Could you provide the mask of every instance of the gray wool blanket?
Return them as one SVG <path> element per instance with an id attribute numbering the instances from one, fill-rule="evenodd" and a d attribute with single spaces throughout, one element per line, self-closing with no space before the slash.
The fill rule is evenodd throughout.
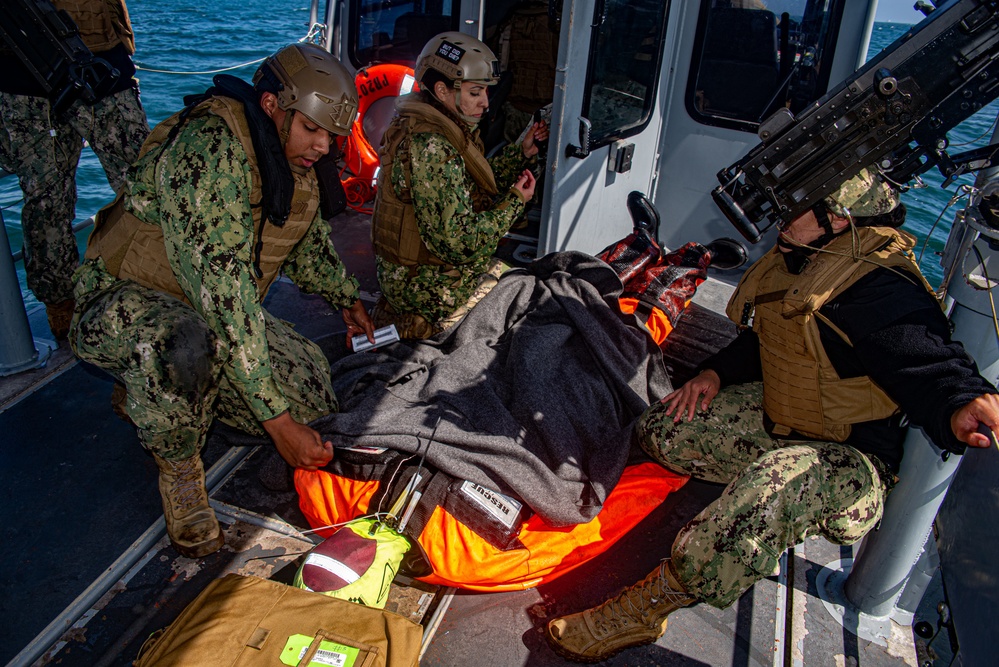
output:
<path id="1" fill-rule="evenodd" d="M 350 355 L 332 366 L 333 385 L 340 402 L 340 411 L 311 423 L 335 448 L 362 445 L 385 447 L 424 454 L 427 462 L 451 475 L 521 499 L 552 526 L 563 526 L 586 522 L 597 515 L 628 461 L 634 424 L 648 406 L 672 388 L 659 350 L 634 317 L 621 314 L 616 303 L 622 287 L 616 273 L 600 260 L 578 252 L 553 253 L 520 270 L 512 271 L 453 329 L 431 340 L 400 342 L 378 350 Z"/>

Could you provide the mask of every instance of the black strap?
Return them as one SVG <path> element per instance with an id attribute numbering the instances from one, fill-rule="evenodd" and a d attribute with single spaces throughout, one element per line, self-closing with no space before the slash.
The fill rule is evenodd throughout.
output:
<path id="1" fill-rule="evenodd" d="M 273 121 L 260 107 L 258 94 L 251 85 L 236 77 L 220 73 L 213 78 L 214 85 L 201 95 L 185 98 L 185 103 L 192 107 L 213 96 L 225 96 L 242 102 L 259 168 L 261 173 L 263 197 L 261 202 L 263 219 L 280 227 L 284 225 L 291 212 L 291 203 L 294 193 L 294 178 L 277 130 Z"/>

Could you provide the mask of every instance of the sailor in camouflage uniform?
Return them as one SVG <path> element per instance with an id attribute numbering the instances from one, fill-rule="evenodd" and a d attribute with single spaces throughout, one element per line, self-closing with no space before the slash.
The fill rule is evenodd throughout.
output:
<path id="1" fill-rule="evenodd" d="M 379 283 L 383 295 L 372 314 L 376 327 L 394 323 L 403 338 L 425 338 L 450 328 L 490 290 L 505 267 L 492 256 L 500 240 L 515 222 L 534 193 L 535 177 L 526 167 L 537 159 L 538 148 L 534 143 L 548 138 L 546 124 L 536 123 L 521 144 L 507 146 L 498 156 L 486 161 L 477 127 L 488 107 L 487 88 L 498 81 L 498 62 L 490 49 L 479 40 L 455 31 L 432 37 L 417 59 L 416 74 L 423 90 L 397 99 L 397 115 L 383 137 L 379 183 L 374 207 L 372 235 Z"/>
<path id="2" fill-rule="evenodd" d="M 128 167 L 137 157 L 150 128 L 138 96 L 138 86 L 131 56 L 135 50 L 133 32 L 124 0 L 53 0 L 56 9 L 65 10 L 78 26 L 80 38 L 92 53 L 120 72 L 116 81 L 91 105 L 77 99 L 61 116 L 54 113 L 49 99 L 26 65 L 11 52 L 0 49 L 0 68 L 4 72 L 0 89 L 0 166 L 17 175 L 24 195 L 21 217 L 27 286 L 45 306 L 51 330 L 56 340 L 65 340 L 73 310 L 73 273 L 79 264 L 79 253 L 72 229 L 76 202 L 76 171 L 85 139 L 99 158 L 112 190 L 120 190 Z"/>
<path id="3" fill-rule="evenodd" d="M 307 293 L 318 294 L 342 310 L 348 337 L 363 332 L 373 341 L 373 327 L 359 298 L 358 285 L 337 256 L 319 209 L 319 184 L 311 166 L 328 151 L 334 135 L 346 135 L 356 115 L 357 95 L 351 76 L 339 61 L 318 46 L 295 44 L 268 58 L 256 72 L 253 87 L 231 76 L 215 77 L 216 86 L 153 130 L 116 201 L 100 212 L 82 265 L 76 274 L 76 311 L 69 339 L 76 355 L 110 372 L 126 389 L 125 411 L 160 468 L 160 487 L 170 540 L 181 554 L 197 558 L 220 548 L 223 538 L 205 492 L 200 452 L 213 417 L 249 433 L 270 436 L 283 458 L 292 466 L 313 469 L 330 461 L 333 448 L 305 423 L 338 409 L 327 363 L 319 348 L 260 306 L 271 284 L 282 271 Z"/>
<path id="4" fill-rule="evenodd" d="M 758 580 L 776 573 L 782 552 L 812 534 L 841 545 L 860 540 L 880 520 L 885 496 L 895 482 L 902 455 L 905 414 L 940 447 L 963 453 L 965 445 L 988 448 L 990 439 L 976 431 L 980 422 L 995 431 L 999 425 L 999 398 L 958 342 L 951 342 L 949 324 L 912 258 L 913 237 L 895 228 L 904 222 L 905 210 L 890 187 L 866 169 L 823 202 L 782 228 L 775 248 L 747 270 L 729 303 L 727 313 L 742 329 L 732 343 L 702 364 L 698 375 L 648 409 L 637 425 L 638 440 L 648 454 L 672 471 L 727 485 L 719 498 L 688 523 L 673 540 L 670 557 L 639 583 L 595 608 L 549 621 L 546 638 L 557 653 L 575 661 L 596 662 L 629 647 L 653 642 L 664 633 L 669 612 L 701 601 L 722 609 L 733 603 Z"/>

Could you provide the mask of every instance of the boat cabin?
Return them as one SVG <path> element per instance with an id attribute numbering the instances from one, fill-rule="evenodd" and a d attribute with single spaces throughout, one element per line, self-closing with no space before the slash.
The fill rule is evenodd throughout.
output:
<path id="1" fill-rule="evenodd" d="M 344 182 L 352 209 L 331 221 L 338 251 L 362 282 L 362 297 L 370 307 L 378 295 L 370 246 L 370 206 L 377 173 L 377 149 L 397 96 L 414 86 L 407 71 L 430 36 L 455 29 L 492 43 L 506 69 L 493 95 L 485 136 L 488 150 L 510 141 L 510 127 L 538 116 L 549 120 L 552 133 L 540 168 L 539 196 L 522 227 L 511 231 L 500 250 L 516 264 L 568 249 L 593 255 L 633 231 L 627 204 L 630 193 L 644 193 L 662 217 L 656 239 L 667 250 L 727 237 L 737 239 L 753 261 L 772 245 L 772 230 L 757 245 L 746 242 L 711 198 L 723 172 L 760 143 L 761 126 L 779 109 L 798 115 L 864 65 L 878 2 L 869 0 L 478 0 L 315 0 L 310 7 L 310 37 L 337 55 L 358 76 L 362 110 L 351 145 L 344 146 Z M 285 464 L 271 446 L 245 445 L 238 434 L 217 427 L 203 453 L 212 503 L 227 535 L 224 550 L 198 561 L 179 557 L 168 544 L 156 490 L 156 466 L 140 449 L 133 429 L 110 410 L 111 378 L 76 361 L 65 347 L 45 351 L 47 361 L 23 372 L 0 374 L 0 478 L 5 500 L 0 582 L 0 661 L 13 665 L 129 665 L 151 632 L 170 624 L 209 582 L 231 571 L 290 583 L 307 552 L 320 540 L 305 520 Z M 842 591 L 859 550 L 811 538 L 781 558 L 779 570 L 723 612 L 703 604 L 674 613 L 664 638 L 606 661 L 613 665 L 942 665 L 991 663 L 989 617 L 999 595 L 991 565 L 999 507 L 993 492 L 998 452 L 985 451 L 962 469 L 936 524 L 932 521 L 960 462 L 931 451 L 920 463 L 922 485 L 940 489 L 916 522 L 884 521 L 885 542 L 906 541 L 910 558 L 899 575 L 883 547 L 869 547 L 866 594 L 877 615 L 860 612 Z M 676 532 L 722 491 L 716 485 L 692 481 L 672 493 L 606 552 L 544 585 L 495 593 L 424 583 L 413 571 L 396 576 L 387 608 L 422 625 L 421 665 L 563 665 L 541 636 L 547 618 L 590 607 L 644 576 L 666 554 Z M 731 339 L 736 328 L 721 314 L 740 272 L 712 270 L 662 351 L 675 385 L 687 378 L 697 363 Z M 318 343 L 332 360 L 347 355 L 338 314 L 281 278 L 268 296 L 266 308 Z M 988 377 L 995 378 L 995 341 L 980 289 L 953 308 L 967 320 L 970 347 Z M 949 257 L 989 291 L 988 262 L 965 260 L 970 247 L 992 247 L 980 225 L 949 247 Z M 47 337 L 44 310 L 27 312 L 28 339 Z M 2 325 L 22 329 L 17 306 L 1 303 Z M 523 91 L 540 81 L 551 82 L 533 89 L 537 108 L 527 108 Z M 522 50 L 525 36 L 531 45 L 529 78 Z"/>

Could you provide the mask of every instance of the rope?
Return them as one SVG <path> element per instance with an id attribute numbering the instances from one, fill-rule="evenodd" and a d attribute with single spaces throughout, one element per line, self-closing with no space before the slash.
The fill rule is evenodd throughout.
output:
<path id="1" fill-rule="evenodd" d="M 178 71 L 149 68 L 137 62 L 135 64 L 136 69 L 142 71 L 147 72 L 177 75 L 205 75 L 225 72 L 253 65 L 263 62 L 267 58 L 265 57 L 232 66 L 213 70 L 199 71 Z"/>
<path id="2" fill-rule="evenodd" d="M 973 187 L 964 183 L 953 196 L 949 200 L 941 212 L 935 220 L 927 234 L 921 247 L 917 260 L 917 266 L 921 266 L 924 255 L 931 237 L 940 221 L 950 208 L 964 195 L 968 196 L 970 206 L 970 197 L 975 191 Z"/>
<path id="3" fill-rule="evenodd" d="M 365 206 L 366 203 L 372 201 L 375 195 L 375 189 L 368 180 L 354 175 L 346 163 L 340 172 L 340 176 L 344 190 L 347 204 L 350 208 L 360 213 L 368 215 L 373 214 L 373 207 Z M 349 171 L 351 175 L 347 175 Z"/>
<path id="4" fill-rule="evenodd" d="M 999 342 L 999 318 L 997 314 L 993 293 L 993 288 L 988 273 L 985 261 L 977 247 L 972 244 L 972 249 L 974 250 L 981 267 L 987 287 L 987 291 L 992 313 L 992 318 L 997 338 L 997 342 Z"/>
<path id="5" fill-rule="evenodd" d="M 147 72 L 177 75 L 206 75 L 226 72 L 261 63 L 269 56 L 266 56 L 261 58 L 239 64 L 212 70 L 200 71 L 181 71 L 158 69 L 147 67 L 136 61 L 134 64 L 137 70 Z M 298 40 L 298 43 L 315 43 L 325 29 L 325 25 L 317 23 L 311 26 L 307 34 Z"/>
<path id="6" fill-rule="evenodd" d="M 306 530 L 299 531 L 304 535 L 312 534 L 321 531 L 344 526 L 367 519 L 383 520 L 387 518 L 388 514 L 381 512 L 377 512 L 369 514 L 363 515 L 346 521 L 317 527 Z"/>

